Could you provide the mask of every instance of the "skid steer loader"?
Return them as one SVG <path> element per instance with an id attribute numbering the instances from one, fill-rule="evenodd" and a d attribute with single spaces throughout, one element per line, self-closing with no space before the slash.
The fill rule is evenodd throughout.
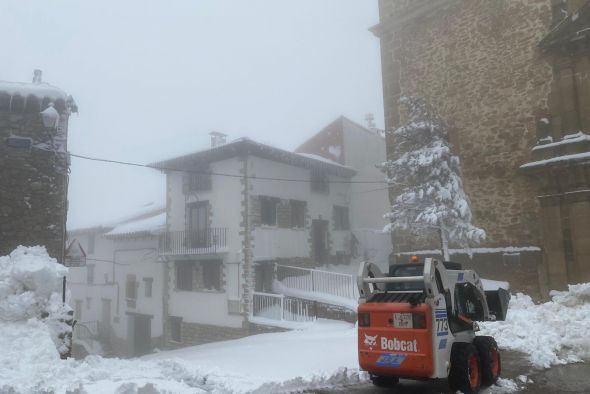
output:
<path id="1" fill-rule="evenodd" d="M 463 270 L 459 264 L 427 258 L 423 263 L 396 264 L 390 266 L 389 275 L 383 275 L 376 265 L 366 262 L 361 264 L 357 280 L 360 295 L 358 311 L 358 352 L 360 368 L 369 372 L 372 381 L 376 386 L 390 387 L 398 383 L 399 379 L 448 379 L 450 388 L 468 394 L 479 392 L 480 387 L 495 384 L 501 372 L 501 360 L 497 344 L 492 337 L 475 335 L 478 330 L 477 321 L 505 320 L 510 295 L 506 290 L 484 291 L 480 278 L 473 270 Z"/>

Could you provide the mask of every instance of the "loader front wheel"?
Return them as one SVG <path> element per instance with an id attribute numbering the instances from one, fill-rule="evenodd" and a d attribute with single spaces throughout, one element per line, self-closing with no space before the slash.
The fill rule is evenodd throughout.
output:
<path id="1" fill-rule="evenodd" d="M 477 349 L 481 360 L 481 366 L 482 384 L 485 386 L 490 386 L 496 383 L 501 373 L 501 362 L 499 350 L 496 342 L 493 337 L 487 336 L 477 336 L 473 342 Z"/>
<path id="2" fill-rule="evenodd" d="M 480 358 L 477 349 L 473 344 L 457 342 L 453 345 L 451 353 L 451 366 L 448 380 L 450 388 L 454 391 L 458 390 L 466 394 L 475 394 L 479 392 L 481 385 L 481 377 L 482 379 Z"/>
<path id="3" fill-rule="evenodd" d="M 399 382 L 399 378 L 395 377 L 385 376 L 381 376 L 371 375 L 370 377 L 371 381 L 376 387 L 387 388 L 392 388 L 398 384 Z"/>

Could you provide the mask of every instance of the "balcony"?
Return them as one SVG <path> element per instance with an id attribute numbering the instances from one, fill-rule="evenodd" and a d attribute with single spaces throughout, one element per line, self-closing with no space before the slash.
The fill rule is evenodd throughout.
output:
<path id="1" fill-rule="evenodd" d="M 200 231 L 185 231 L 167 232 L 160 235 L 159 242 L 159 254 L 168 256 L 173 255 L 182 255 L 186 256 L 195 255 L 208 255 L 228 252 L 228 228 L 210 228 Z"/>

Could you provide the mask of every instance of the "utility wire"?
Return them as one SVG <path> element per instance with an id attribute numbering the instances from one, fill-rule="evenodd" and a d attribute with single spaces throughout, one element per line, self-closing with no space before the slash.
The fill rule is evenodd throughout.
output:
<path id="1" fill-rule="evenodd" d="M 86 160 L 139 167 L 149 168 L 164 171 L 173 171 L 225 177 L 236 178 L 245 178 L 247 175 L 222 173 L 191 169 L 167 167 L 129 162 L 79 155 L 70 152 L 70 156 Z M 251 175 L 247 177 L 252 180 L 282 181 L 287 182 L 311 183 L 315 181 L 308 179 L 299 179 L 251 176 Z M 357 180 L 344 181 L 332 180 L 325 183 L 342 184 L 389 184 L 386 180 L 381 181 Z"/>

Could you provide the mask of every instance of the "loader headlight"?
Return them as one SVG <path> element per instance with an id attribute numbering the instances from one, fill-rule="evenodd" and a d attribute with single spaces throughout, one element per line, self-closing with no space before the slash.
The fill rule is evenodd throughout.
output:
<path id="1" fill-rule="evenodd" d="M 370 325 L 370 313 L 364 312 L 362 312 L 358 314 L 358 323 L 359 327 L 369 327 Z"/>

